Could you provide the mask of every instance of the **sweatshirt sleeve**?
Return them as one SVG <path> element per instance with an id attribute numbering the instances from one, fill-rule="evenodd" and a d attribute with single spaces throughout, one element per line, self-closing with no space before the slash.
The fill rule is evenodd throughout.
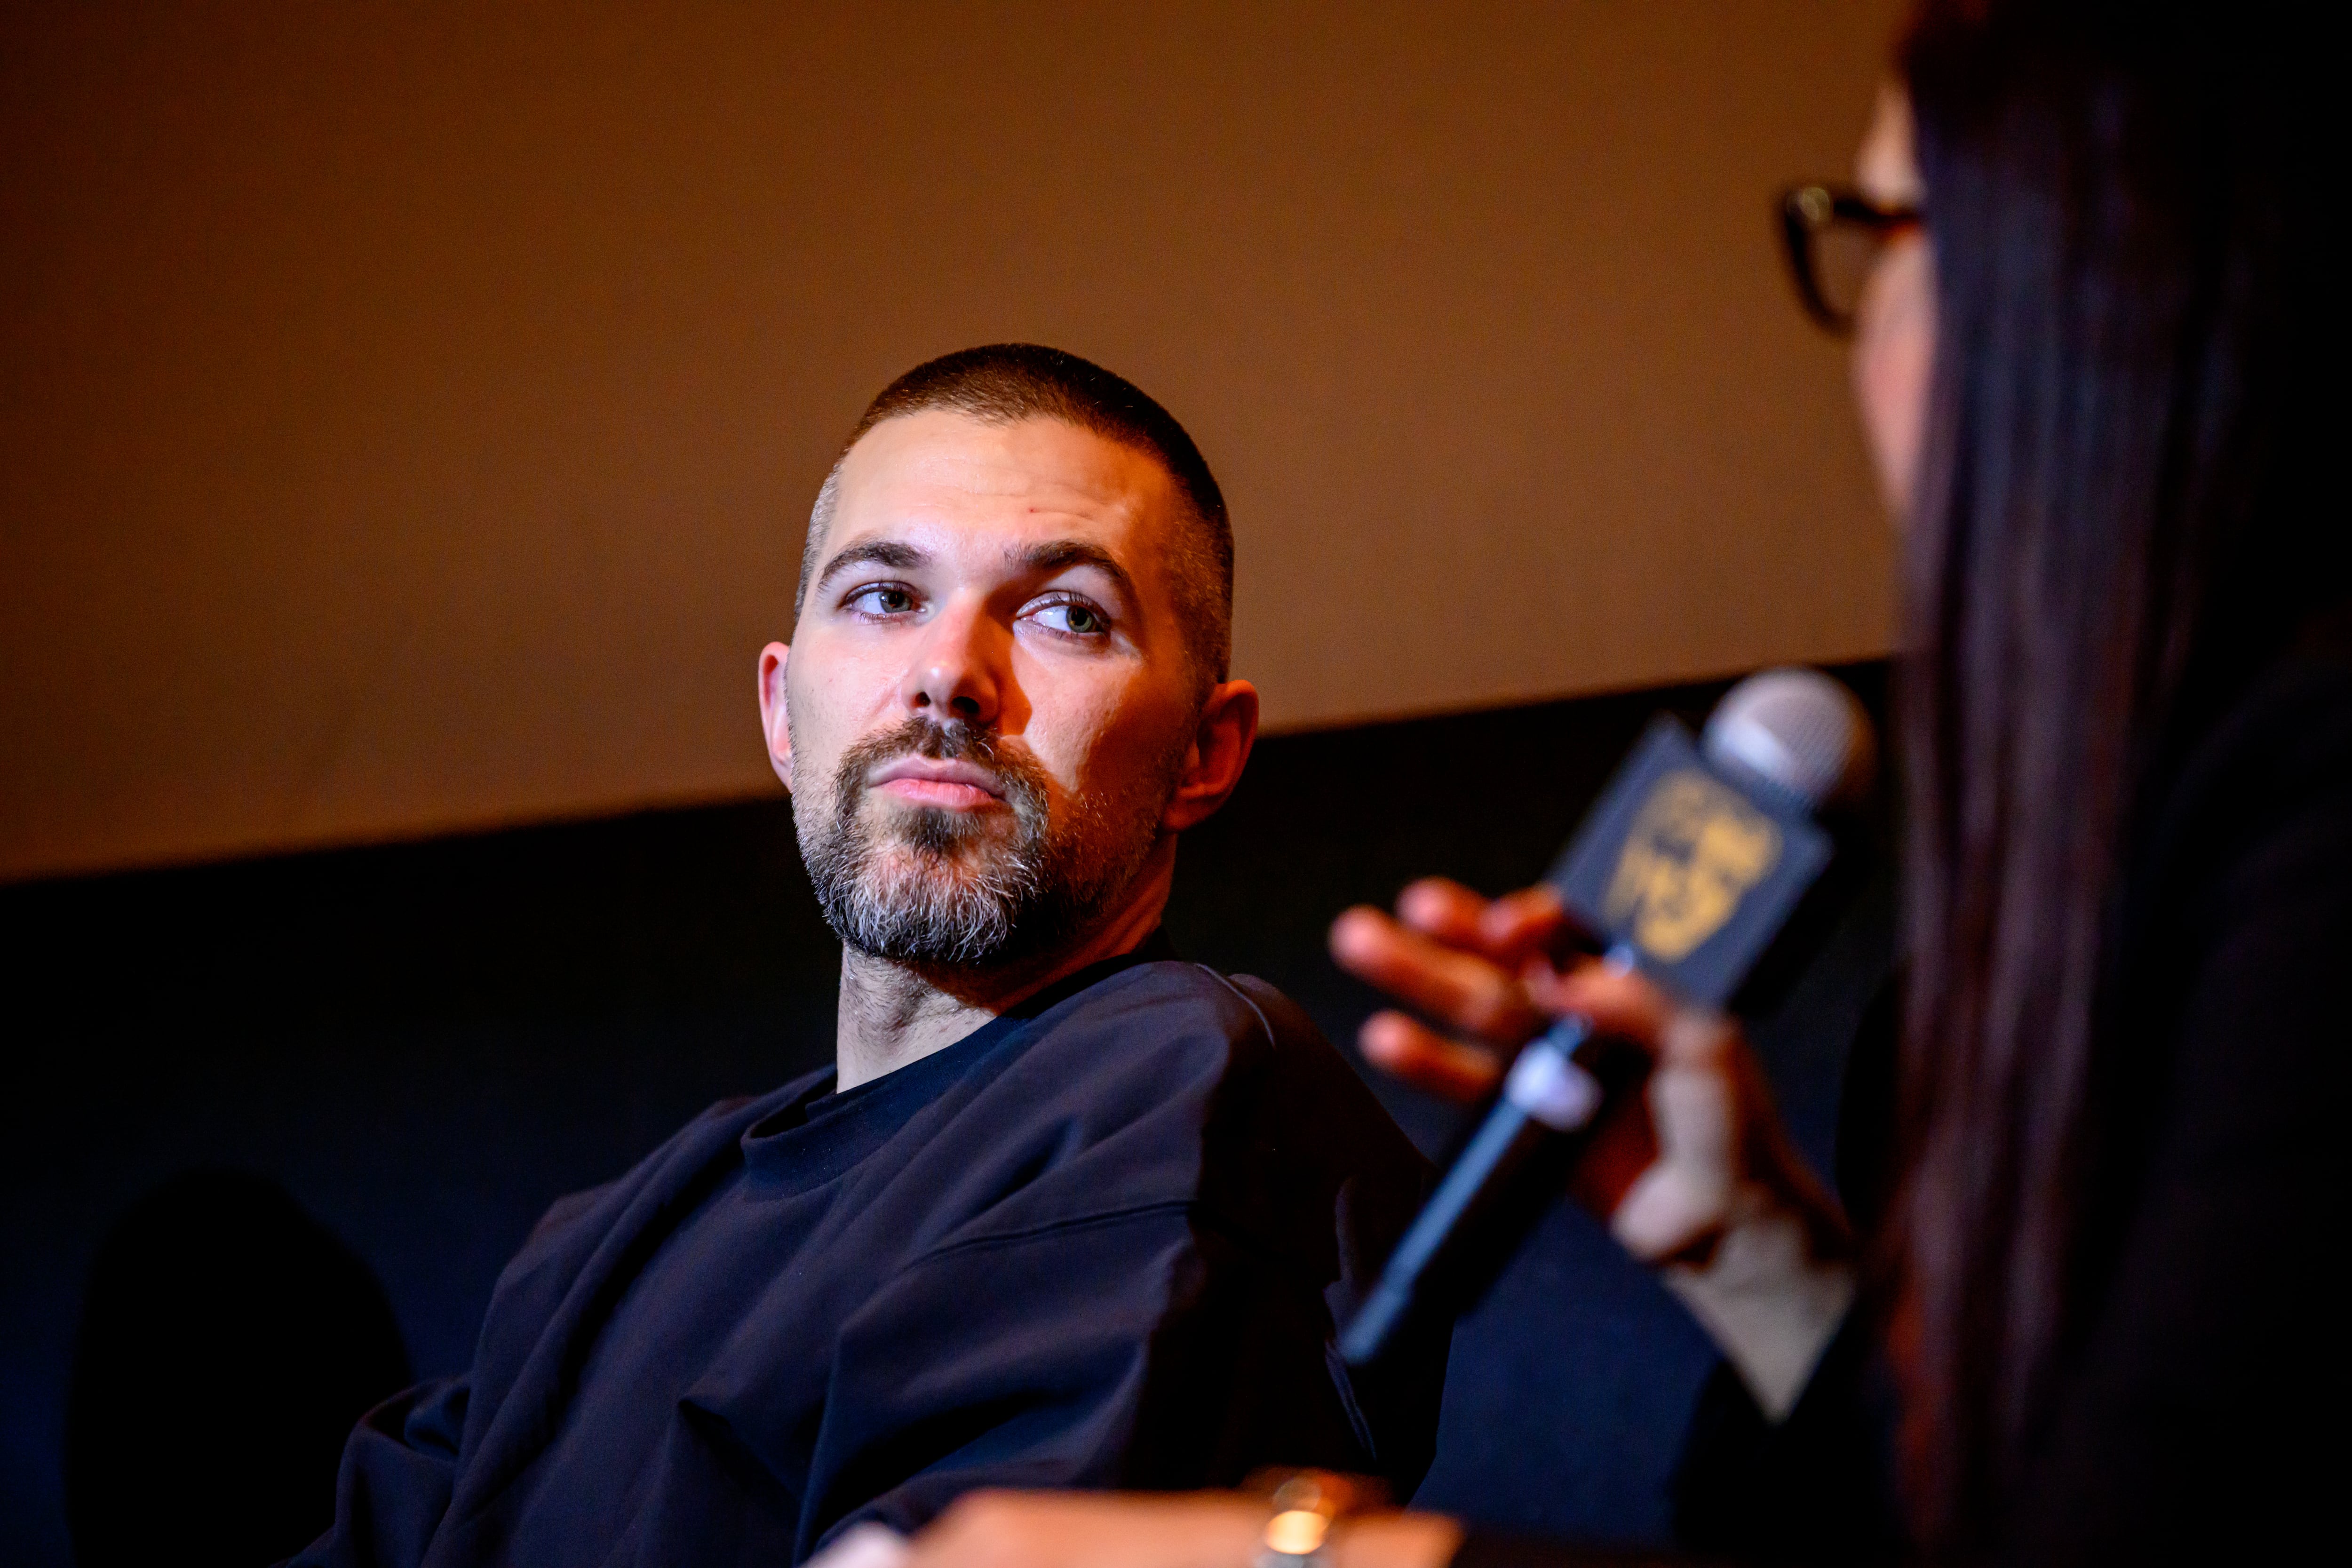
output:
<path id="1" fill-rule="evenodd" d="M 329 1531 L 290 1561 L 289 1568 L 414 1568 L 420 1563 L 450 1503 L 469 1391 L 467 1380 L 461 1377 L 427 1382 L 399 1394 L 364 1415 L 347 1441 L 338 1474 L 335 1521 Z"/>

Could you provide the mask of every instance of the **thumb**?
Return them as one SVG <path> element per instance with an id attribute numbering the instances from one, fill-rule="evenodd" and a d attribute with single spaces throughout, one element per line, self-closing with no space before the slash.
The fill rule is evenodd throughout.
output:
<path id="1" fill-rule="evenodd" d="M 1740 1181 L 1739 1107 L 1736 1085 L 1721 1070 L 1676 1065 L 1670 1061 L 1653 1074 L 1646 1092 L 1659 1146 L 1659 1159 L 1636 1180 L 1611 1218 L 1611 1230 L 1629 1251 L 1646 1261 L 1660 1261 L 1703 1242 L 1730 1221 Z"/>

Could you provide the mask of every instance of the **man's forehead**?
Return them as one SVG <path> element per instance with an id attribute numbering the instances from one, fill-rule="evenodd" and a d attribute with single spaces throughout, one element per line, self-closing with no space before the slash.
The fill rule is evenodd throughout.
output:
<path id="1" fill-rule="evenodd" d="M 1150 455 L 1063 420 L 1039 416 L 1011 423 L 991 423 L 951 411 L 927 410 L 885 421 L 862 437 L 842 463 L 832 544 L 878 528 L 921 522 L 983 527 L 988 531 L 1068 532 L 1073 523 L 1085 524 L 1087 532 L 1127 533 L 1172 521 L 1173 482 Z"/>

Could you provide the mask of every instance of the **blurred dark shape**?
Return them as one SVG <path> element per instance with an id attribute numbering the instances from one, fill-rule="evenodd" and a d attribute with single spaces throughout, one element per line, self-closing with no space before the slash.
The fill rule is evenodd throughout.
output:
<path id="1" fill-rule="evenodd" d="M 364 1262 L 269 1178 L 232 1171 L 204 1171 L 177 1177 L 132 1205 L 102 1243 L 88 1281 L 66 1420 L 64 1473 L 68 1518 L 80 1568 L 162 1563 L 257 1568 L 293 1553 L 332 1522 L 334 1480 L 345 1436 L 360 1414 L 412 1381 L 406 1352 L 383 1287 Z"/>

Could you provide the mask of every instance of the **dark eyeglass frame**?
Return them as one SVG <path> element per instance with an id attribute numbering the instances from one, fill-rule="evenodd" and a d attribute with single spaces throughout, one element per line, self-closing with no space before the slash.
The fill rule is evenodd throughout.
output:
<path id="1" fill-rule="evenodd" d="M 1850 187 L 1814 183 L 1792 187 L 1782 194 L 1778 204 L 1787 261 L 1801 300 L 1808 315 L 1825 330 L 1840 337 L 1851 336 L 1855 327 L 1854 314 L 1833 306 L 1822 289 L 1817 243 L 1821 237 L 1840 227 L 1863 230 L 1880 247 L 1900 235 L 1920 227 L 1925 216 L 1917 206 L 1880 205 Z"/>

